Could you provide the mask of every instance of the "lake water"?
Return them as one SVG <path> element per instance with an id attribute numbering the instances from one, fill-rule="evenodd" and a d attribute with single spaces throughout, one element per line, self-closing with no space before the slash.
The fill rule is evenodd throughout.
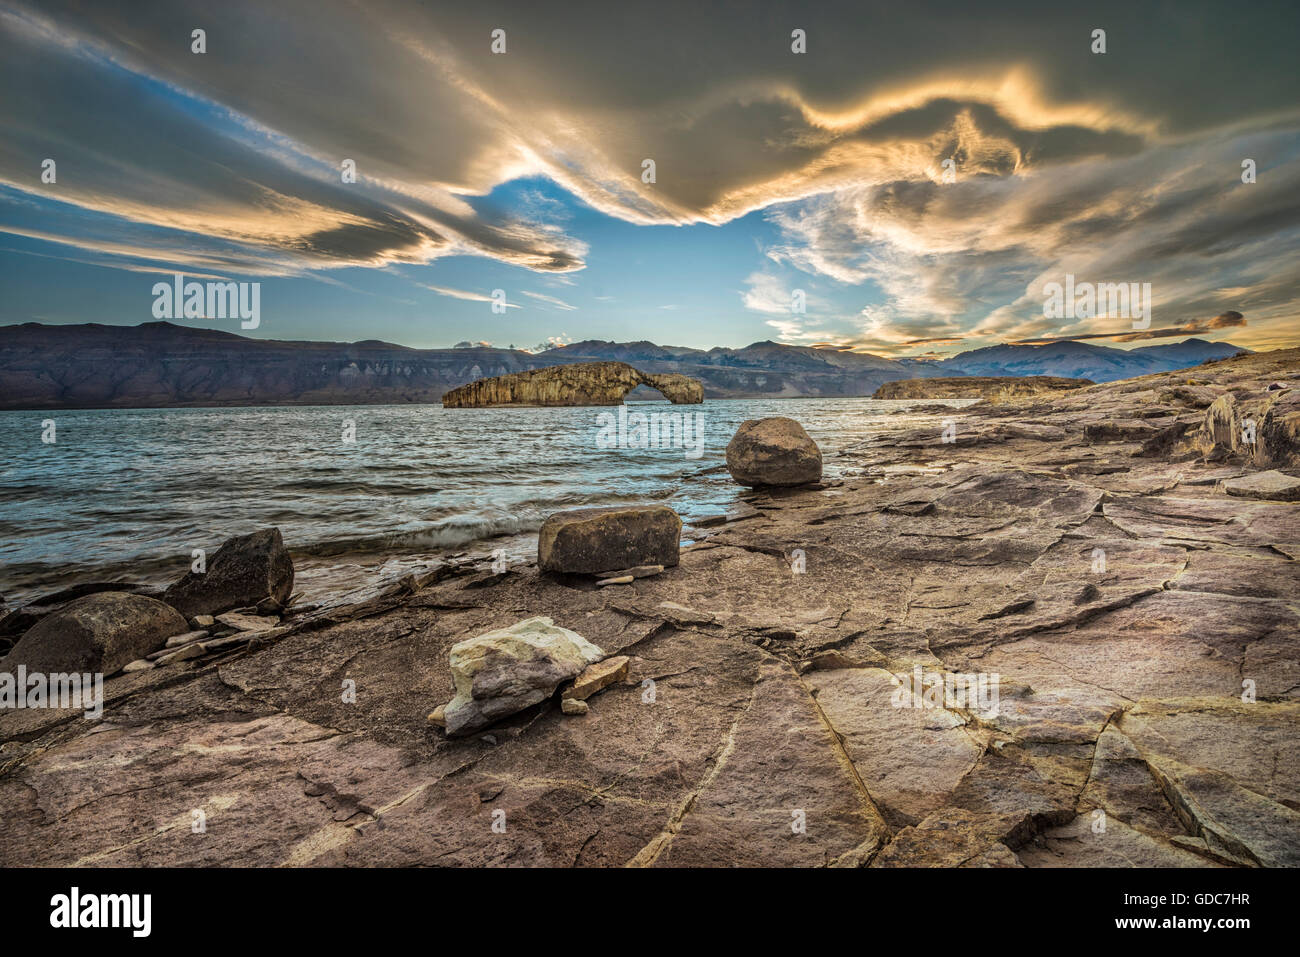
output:
<path id="1" fill-rule="evenodd" d="M 276 524 L 294 555 L 303 600 L 320 600 L 371 587 L 452 554 L 505 548 L 512 560 L 535 554 L 535 533 L 548 513 L 567 508 L 641 502 L 669 504 L 687 521 L 725 512 L 743 492 L 721 469 L 727 443 L 739 424 L 749 418 L 783 414 L 799 420 L 823 449 L 826 478 L 841 474 L 836 452 L 865 437 L 914 422 L 917 402 L 859 399 L 710 400 L 698 406 L 672 406 L 663 402 L 629 403 L 625 413 L 681 414 L 703 425 L 702 449 L 675 447 L 661 435 L 659 447 L 635 448 L 638 432 L 623 433 L 633 447 L 601 447 L 617 436 L 617 408 L 505 408 L 448 410 L 434 405 L 0 412 L 0 593 L 11 603 L 81 581 L 110 578 L 166 583 L 187 571 L 192 549 L 203 548 L 210 556 L 225 538 Z M 42 442 L 45 420 L 54 421 L 54 443 Z"/>

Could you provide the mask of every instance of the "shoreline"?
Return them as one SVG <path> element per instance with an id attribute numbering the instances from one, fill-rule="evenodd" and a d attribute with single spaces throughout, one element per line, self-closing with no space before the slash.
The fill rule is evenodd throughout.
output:
<path id="1" fill-rule="evenodd" d="M 1291 350 L 1058 394 L 956 410 L 846 447 L 843 465 L 861 473 L 811 488 L 740 493 L 746 507 L 681 551 L 679 566 L 608 588 L 522 563 L 499 572 L 472 561 L 407 582 L 361 605 L 307 614 L 259 640 L 105 681 L 104 724 L 48 711 L 0 714 L 7 759 L 0 773 L 0 802 L 14 810 L 0 864 L 90 864 L 704 866 L 1300 866 L 1300 590 L 1300 511 L 1257 477 L 1300 469 L 1246 460 L 1252 449 L 1187 446 L 1204 434 L 1231 443 L 1238 416 L 1261 402 L 1260 450 L 1293 456 L 1296 431 L 1286 432 L 1300 381 L 1300 351 Z M 553 698 L 463 738 L 448 738 L 425 717 L 453 694 L 447 654 L 456 642 L 539 615 L 630 661 L 628 674 L 571 715 Z M 898 680 L 915 672 L 943 680 L 983 676 L 994 700 L 899 702 Z M 164 825 L 187 807 L 205 808 L 218 841 L 196 842 Z M 504 835 L 491 828 L 497 811 L 510 823 Z"/>
<path id="2" fill-rule="evenodd" d="M 512 544 L 521 534 L 534 537 L 547 512 L 583 504 L 600 505 L 604 499 L 571 504 L 564 499 L 574 490 L 549 489 L 555 497 L 543 504 L 540 499 L 528 502 L 528 514 L 508 513 L 509 501 L 496 511 L 475 510 L 467 501 L 465 511 L 423 519 L 419 507 L 404 508 L 401 474 L 375 480 L 375 489 L 360 496 L 378 514 L 391 514 L 393 527 L 412 524 L 416 526 L 391 531 L 352 529 L 340 532 L 331 526 L 314 527 L 308 518 L 307 536 L 286 529 L 286 542 L 296 559 L 320 571 L 334 560 L 380 568 L 386 560 L 409 561 L 423 557 L 432 563 L 449 554 Z M 213 548 L 226 536 L 238 533 L 238 526 L 216 524 L 178 554 L 170 550 L 71 565 L 56 559 L 33 563 L 10 561 L 4 564 L 0 593 L 10 604 L 31 602 L 42 596 L 85 581 L 123 580 L 143 584 L 167 584 L 188 567 L 188 548 L 206 543 Z M 719 458 L 727 437 L 715 428 L 702 459 L 688 459 L 685 470 L 640 493 L 660 497 L 670 496 L 712 472 L 723 470 Z M 894 418 L 935 405 L 962 407 L 975 399 L 933 399 L 877 400 L 866 397 L 829 397 L 816 400 L 831 407 L 868 403 L 878 408 L 878 415 Z M 231 416 L 230 427 L 238 432 L 240 412 L 297 411 L 308 407 L 248 407 L 175 410 Z M 460 493 L 457 485 L 444 485 L 436 463 L 430 463 L 427 488 Z M 528 412 L 560 412 L 589 409 L 594 413 L 607 406 L 547 408 L 495 407 Z M 664 400 L 632 400 L 624 405 L 633 408 L 676 408 Z M 753 400 L 718 399 L 691 408 L 696 410 Z M 702 503 L 699 516 L 684 508 L 683 518 L 703 518 L 717 511 Z M 676 450 L 660 449 L 652 453 L 664 456 L 663 464 L 673 465 Z M 355 407 L 368 410 L 407 410 L 405 405 Z M 254 517 L 253 521 L 293 524 L 282 517 Z M 83 543 L 96 544 L 95 534 L 85 534 L 78 543 L 78 553 Z M 317 406 L 317 410 L 328 413 L 353 407 Z M 141 409 L 133 411 L 151 416 L 171 410 Z M 96 415 L 114 416 L 122 410 L 93 410 Z M 394 481 L 393 495 L 385 493 L 382 482 Z M 109 534 L 124 521 L 109 518 Z M 11 544 L 23 545 L 22 534 L 12 536 Z M 312 600 L 325 600 L 331 595 L 316 595 Z M 545 484 L 537 486 L 539 493 L 548 490 Z M 351 585 L 335 591 L 351 591 Z M 528 488 L 527 480 L 516 487 Z M 786 399 L 762 401 L 784 403 Z M 312 533 L 330 537 L 310 537 Z M 599 430 L 592 424 L 593 436 Z M 18 523 L 24 515 L 16 513 Z"/>

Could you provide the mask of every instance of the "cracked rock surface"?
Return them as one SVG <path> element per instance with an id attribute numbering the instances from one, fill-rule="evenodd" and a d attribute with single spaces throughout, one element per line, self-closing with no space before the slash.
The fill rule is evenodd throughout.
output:
<path id="1" fill-rule="evenodd" d="M 441 575 L 387 600 L 290 622 L 271 639 L 107 680 L 102 720 L 59 711 L 0 712 L 0 864 L 200 865 L 959 866 L 1294 866 L 1300 863 L 1300 513 L 1278 478 L 1252 484 L 1264 497 L 1229 494 L 1224 485 L 1269 470 L 1295 477 L 1293 387 L 1300 385 L 1300 350 L 1235 358 L 1173 373 L 933 414 L 933 422 L 885 433 L 842 452 L 844 480 L 806 489 L 741 492 L 747 505 L 681 552 L 680 566 L 612 588 L 519 565 L 500 575 Z M 454 643 L 540 615 L 628 662 L 627 675 L 586 700 L 590 711 L 578 719 L 561 714 L 561 693 L 465 738 L 450 739 L 424 716 L 454 694 L 447 656 Z M 929 703 L 899 693 L 899 681 L 919 672 L 942 679 L 997 675 L 996 700 L 941 690 Z M 1235 441 L 1242 408 L 1253 417 L 1263 452 Z"/>

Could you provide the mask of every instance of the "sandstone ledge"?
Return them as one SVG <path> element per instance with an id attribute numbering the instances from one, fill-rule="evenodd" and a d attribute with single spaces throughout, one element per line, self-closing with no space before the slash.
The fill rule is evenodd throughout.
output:
<path id="1" fill-rule="evenodd" d="M 1076 389 L 1095 384 L 1091 380 L 1050 376 L 994 377 L 937 377 L 890 381 L 881 385 L 872 396 L 877 399 L 959 398 L 1001 399 Z"/>
<path id="2" fill-rule="evenodd" d="M 1175 386 L 1252 395 L 1274 381 L 1298 382 L 1300 350 L 1232 359 L 1187 371 L 955 411 L 956 441 L 943 442 L 941 420 L 877 437 L 842 453 L 848 480 L 810 490 L 741 493 L 750 507 L 681 554 L 680 566 L 615 589 L 551 578 L 526 565 L 488 579 L 451 574 L 361 608 L 304 621 L 270 643 L 110 679 L 102 722 L 56 712 L 0 712 L 0 805 L 6 814 L 0 864 L 277 865 L 1295 866 L 1300 863 L 1300 589 L 1300 513 L 1294 503 L 1228 496 L 1221 485 L 1258 467 L 1239 457 L 1204 463 L 1154 439 L 1203 422 L 1206 407 L 1173 396 Z M 583 719 L 563 717 L 558 696 L 466 739 L 449 739 L 424 716 L 453 693 L 446 657 L 455 642 L 541 614 L 630 663 L 628 677 L 592 698 Z M 942 700 L 936 709 L 894 708 L 892 677 L 919 668 L 937 674 L 999 673 L 1001 697 L 995 712 Z M 207 834 L 191 834 L 192 810 L 206 810 Z M 355 704 L 340 700 L 343 680 L 356 681 Z M 804 551 L 805 573 L 792 573 L 792 550 Z M 494 811 L 506 812 L 506 833 L 492 832 Z"/>

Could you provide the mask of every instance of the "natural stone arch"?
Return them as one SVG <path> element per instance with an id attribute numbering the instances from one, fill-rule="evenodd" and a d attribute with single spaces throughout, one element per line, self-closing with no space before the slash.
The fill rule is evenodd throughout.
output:
<path id="1" fill-rule="evenodd" d="M 657 391 L 674 404 L 695 404 L 703 401 L 703 388 L 699 381 L 679 374 L 649 374 L 622 362 L 595 362 L 553 366 L 474 381 L 450 391 L 442 397 L 445 408 L 511 405 L 560 406 L 620 405 L 629 392 L 643 384 Z"/>

